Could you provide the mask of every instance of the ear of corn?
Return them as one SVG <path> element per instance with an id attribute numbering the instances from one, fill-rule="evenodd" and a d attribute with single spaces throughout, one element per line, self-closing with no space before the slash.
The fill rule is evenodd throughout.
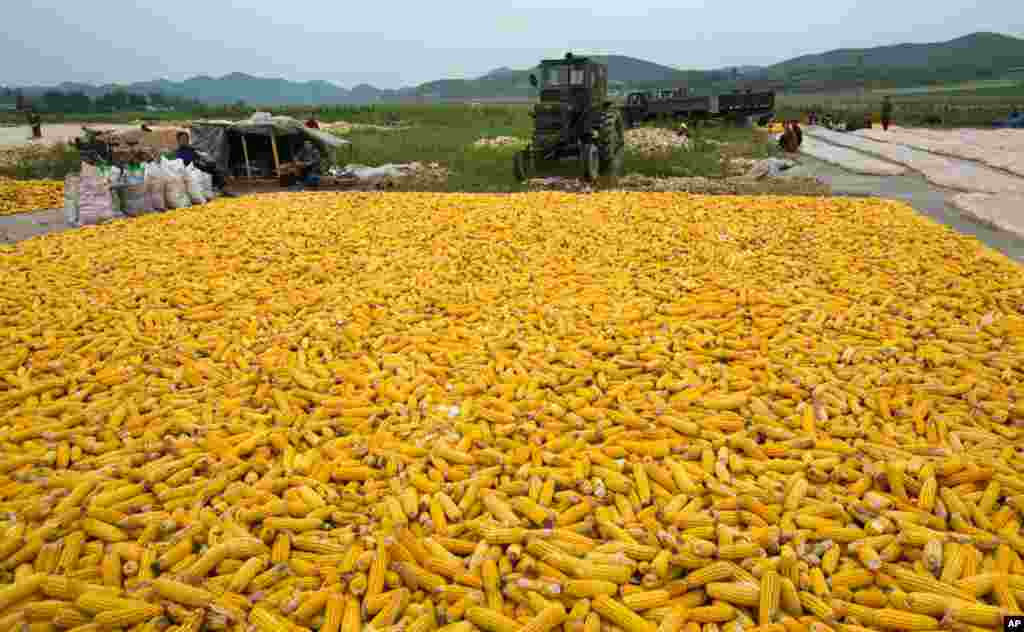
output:
<path id="1" fill-rule="evenodd" d="M 741 626 L 767 630 L 922 629 L 946 623 L 991 628 L 1019 604 L 1024 574 L 1024 488 L 1014 450 L 1020 439 L 1024 338 L 1019 267 L 891 203 L 874 200 L 753 199 L 610 193 L 590 196 L 284 195 L 216 202 L 206 207 L 33 240 L 3 250 L 0 267 L 0 476 L 0 622 L 68 628 L 145 627 L 164 613 L 182 628 L 296 630 L 318 625 L 327 632 L 391 628 L 422 632 L 549 632 L 728 630 Z"/>
<path id="2" fill-rule="evenodd" d="M 759 601 L 758 604 L 758 623 L 763 626 L 772 623 L 779 608 L 781 596 L 781 579 L 777 573 L 773 571 L 768 571 L 761 577 Z"/>

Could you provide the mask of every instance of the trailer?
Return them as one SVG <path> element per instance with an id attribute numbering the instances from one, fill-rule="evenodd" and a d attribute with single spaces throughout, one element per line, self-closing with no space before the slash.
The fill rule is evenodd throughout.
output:
<path id="1" fill-rule="evenodd" d="M 628 95 L 626 102 L 622 107 L 622 116 L 627 127 L 635 127 L 646 121 L 669 118 L 697 121 L 715 118 L 726 118 L 742 124 L 756 120 L 759 122 L 768 120 L 774 115 L 775 101 L 774 91 L 758 92 L 736 92 L 729 94 L 702 96 L 691 96 L 684 90 L 664 90 L 659 92 L 634 92 Z"/>

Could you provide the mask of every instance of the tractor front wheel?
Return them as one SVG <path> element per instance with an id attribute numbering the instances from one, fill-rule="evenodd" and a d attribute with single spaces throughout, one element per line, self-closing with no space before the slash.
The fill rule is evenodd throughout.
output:
<path id="1" fill-rule="evenodd" d="M 600 172 L 600 152 L 596 144 L 587 143 L 582 146 L 581 153 L 581 160 L 584 179 L 589 182 L 595 181 L 599 178 Z"/>
<path id="2" fill-rule="evenodd" d="M 523 151 L 519 151 L 514 154 L 514 173 L 515 177 L 518 182 L 526 182 L 530 176 L 529 162 L 526 150 Z"/>
<path id="3" fill-rule="evenodd" d="M 625 145 L 623 120 L 617 111 L 608 111 L 603 116 L 601 126 L 598 131 L 599 150 L 601 155 L 600 171 L 602 175 L 616 177 L 622 175 Z"/>

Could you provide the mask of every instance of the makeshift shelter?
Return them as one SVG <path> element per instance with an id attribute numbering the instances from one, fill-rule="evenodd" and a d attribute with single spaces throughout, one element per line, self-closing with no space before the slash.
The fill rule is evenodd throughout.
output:
<path id="1" fill-rule="evenodd" d="M 322 131 L 305 127 L 299 120 L 284 116 L 271 116 L 265 113 L 256 113 L 251 118 L 240 121 L 215 120 L 193 122 L 191 140 L 193 147 L 210 155 L 223 173 L 237 177 L 264 177 L 281 176 L 290 164 L 306 140 L 312 141 L 324 158 L 331 158 L 335 150 L 350 145 L 348 141 Z"/>

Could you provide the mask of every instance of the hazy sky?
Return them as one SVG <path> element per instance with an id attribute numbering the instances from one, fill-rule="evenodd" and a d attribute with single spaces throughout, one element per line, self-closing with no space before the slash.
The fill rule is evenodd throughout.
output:
<path id="1" fill-rule="evenodd" d="M 861 47 L 902 42 L 942 41 L 980 30 L 1024 36 L 1024 16 L 1019 0 L 775 0 L 771 2 L 673 0 L 660 2 L 620 0 L 506 2 L 438 0 L 417 1 L 314 0 L 305 2 L 212 0 L 116 1 L 4 0 L 0 15 L 0 84 L 19 85 L 81 81 L 93 83 L 137 81 L 165 77 L 176 81 L 199 74 L 218 76 L 234 71 L 299 80 L 325 79 L 349 88 L 362 81 L 389 89 L 444 77 L 475 77 L 499 66 L 528 67 L 542 57 L 561 56 L 565 51 L 624 54 L 674 66 L 706 68 L 777 62 L 798 55 L 845 47 Z"/>

